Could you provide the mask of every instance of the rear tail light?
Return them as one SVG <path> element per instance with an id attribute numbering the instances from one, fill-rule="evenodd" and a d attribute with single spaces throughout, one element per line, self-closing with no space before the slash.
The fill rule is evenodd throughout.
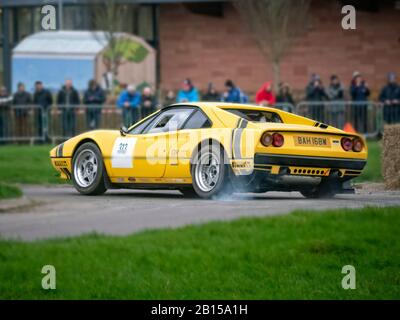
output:
<path id="1" fill-rule="evenodd" d="M 271 133 L 266 132 L 261 136 L 260 141 L 262 144 L 263 145 L 267 147 L 273 145 L 271 146 L 277 147 L 281 147 L 284 143 L 284 138 L 282 134 L 276 133 L 271 134 Z"/>
<path id="2" fill-rule="evenodd" d="M 267 147 L 271 145 L 273 141 L 273 138 L 271 134 L 266 132 L 261 136 L 261 139 L 260 140 L 263 145 Z"/>
<path id="3" fill-rule="evenodd" d="M 283 135 L 282 135 L 278 133 L 274 133 L 272 136 L 273 140 L 272 145 L 275 147 L 281 147 L 284 143 L 284 139 Z"/>
<path id="4" fill-rule="evenodd" d="M 354 152 L 361 152 L 363 148 L 363 143 L 361 139 L 360 138 L 356 138 L 353 140 L 353 144 L 352 148 Z"/>
<path id="5" fill-rule="evenodd" d="M 350 138 L 346 137 L 343 137 L 341 140 L 341 144 L 342 148 L 346 151 L 348 151 L 352 150 L 353 146 L 353 142 Z"/>

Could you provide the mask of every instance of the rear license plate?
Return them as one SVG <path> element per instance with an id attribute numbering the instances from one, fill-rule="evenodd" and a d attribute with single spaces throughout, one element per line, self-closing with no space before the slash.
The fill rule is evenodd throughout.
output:
<path id="1" fill-rule="evenodd" d="M 329 137 L 317 136 L 294 136 L 294 144 L 297 146 L 321 147 L 325 147 L 328 148 L 331 146 Z"/>

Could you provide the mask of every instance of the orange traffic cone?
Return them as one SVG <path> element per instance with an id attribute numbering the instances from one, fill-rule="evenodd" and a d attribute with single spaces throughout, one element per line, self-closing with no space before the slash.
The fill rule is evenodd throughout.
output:
<path id="1" fill-rule="evenodd" d="M 356 133 L 356 131 L 350 122 L 346 122 L 348 123 L 345 123 L 343 130 L 346 132 L 351 133 Z"/>

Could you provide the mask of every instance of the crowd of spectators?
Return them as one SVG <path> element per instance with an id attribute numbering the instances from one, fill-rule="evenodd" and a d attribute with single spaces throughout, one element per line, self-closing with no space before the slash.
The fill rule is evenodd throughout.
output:
<path id="1" fill-rule="evenodd" d="M 36 133 L 40 135 L 47 126 L 47 111 L 55 102 L 61 111 L 62 128 L 64 136 L 73 136 L 76 132 L 76 111 L 71 106 L 86 105 L 86 125 L 88 129 L 95 129 L 99 127 L 101 122 L 102 106 L 108 101 L 106 91 L 94 80 L 90 80 L 81 100 L 79 92 L 75 89 L 71 79 L 67 79 L 56 95 L 54 100 L 52 94 L 40 80 L 35 82 L 33 95 L 27 91 L 23 83 L 19 83 L 16 92 L 12 95 L 8 93 L 5 87 L 0 87 L 0 138 L 7 132 L 11 105 L 20 106 L 14 110 L 16 134 L 20 136 L 24 134 L 24 129 L 27 125 L 29 109 L 22 106 L 39 105 L 44 112 L 35 111 Z M 307 101 L 308 116 L 316 120 L 323 121 L 327 112 L 335 121 L 334 125 L 343 129 L 345 122 L 345 105 L 343 101 L 352 100 L 351 114 L 354 120 L 353 124 L 357 131 L 366 132 L 367 128 L 367 102 L 371 94 L 368 84 L 360 72 L 354 71 L 347 91 L 337 75 L 332 75 L 329 80 L 329 84 L 325 87 L 319 75 L 313 73 L 303 95 L 299 100 Z M 223 88 L 220 92 L 211 81 L 203 95 L 190 79 L 184 79 L 178 92 L 169 89 L 161 100 L 163 105 L 178 103 L 204 101 L 218 101 L 236 103 L 246 103 L 250 101 L 249 96 L 231 79 L 226 80 Z M 127 126 L 154 112 L 159 105 L 154 91 L 150 86 L 144 86 L 140 90 L 133 84 L 122 87 L 115 104 L 122 112 L 122 122 Z M 381 89 L 378 99 L 383 107 L 384 122 L 389 123 L 400 123 L 400 87 L 397 83 L 395 74 L 392 72 L 387 75 L 387 84 Z M 285 82 L 280 83 L 275 94 L 272 81 L 266 81 L 255 94 L 254 102 L 261 106 L 272 106 L 286 104 L 295 105 L 295 101 L 289 84 Z"/>

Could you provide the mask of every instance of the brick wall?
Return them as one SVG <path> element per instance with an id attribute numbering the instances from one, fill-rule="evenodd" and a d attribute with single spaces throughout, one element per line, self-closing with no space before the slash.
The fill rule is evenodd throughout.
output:
<path id="1" fill-rule="evenodd" d="M 224 8 L 224 18 L 191 13 L 183 4 L 162 4 L 160 10 L 160 47 L 161 81 L 162 89 L 177 89 L 184 78 L 190 77 L 200 89 L 205 89 L 208 81 L 212 80 L 221 91 L 225 79 L 232 78 L 243 89 L 250 92 L 255 92 L 263 82 L 272 78 L 272 65 L 263 55 L 248 30 L 242 24 L 239 16 L 233 7 L 227 3 Z M 341 27 L 341 8 L 337 1 L 313 1 L 310 24 L 306 34 L 297 40 L 285 57 L 281 67 L 283 80 L 289 82 L 295 90 L 303 90 L 312 72 L 319 73 L 326 84 L 332 72 L 338 74 L 347 86 L 353 70 L 358 70 L 362 72 L 371 88 L 376 91 L 384 84 L 387 71 L 394 70 L 400 75 L 400 10 L 394 10 L 393 5 L 382 9 L 379 13 L 357 12 L 357 30 L 344 31 Z"/>

